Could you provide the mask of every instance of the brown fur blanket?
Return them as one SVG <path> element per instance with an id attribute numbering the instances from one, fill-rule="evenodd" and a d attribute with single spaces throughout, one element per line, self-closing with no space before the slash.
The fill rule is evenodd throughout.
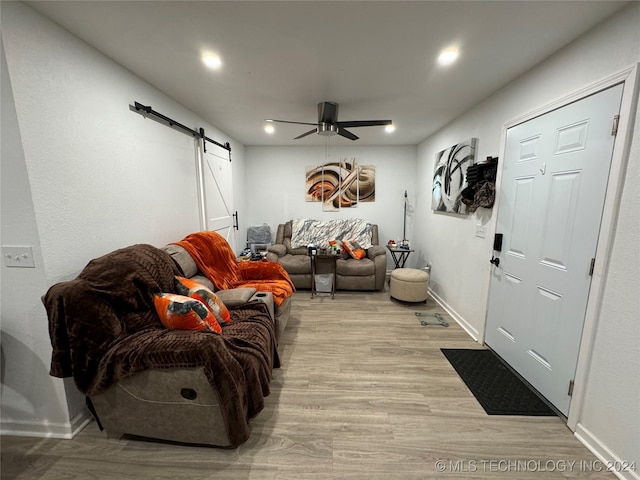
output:
<path id="1" fill-rule="evenodd" d="M 211 385 L 218 390 L 231 442 L 235 446 L 247 439 L 249 433 L 248 420 L 261 411 L 264 405 L 264 399 L 270 392 L 269 385 L 273 368 L 278 366 L 274 324 L 264 303 L 254 303 L 230 309 L 232 322 L 224 325 L 222 334 L 164 329 L 157 315 L 153 303 L 153 293 L 174 291 L 173 278 L 180 273 L 168 253 L 150 245 L 140 244 L 118 250 L 91 261 L 76 279 L 52 286 L 43 298 L 49 320 L 49 331 L 53 349 L 50 374 L 57 377 L 73 377 L 79 391 L 89 396 L 103 392 L 120 379 L 147 369 L 204 366 Z"/>

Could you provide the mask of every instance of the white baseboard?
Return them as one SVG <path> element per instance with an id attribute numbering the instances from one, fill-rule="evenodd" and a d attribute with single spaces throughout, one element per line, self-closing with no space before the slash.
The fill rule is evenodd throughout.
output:
<path id="1" fill-rule="evenodd" d="M 597 466 L 603 470 L 600 471 L 610 471 L 616 475 L 616 477 L 622 480 L 640 480 L 640 465 L 636 464 L 632 466 L 635 470 L 628 469 L 624 471 L 617 471 L 607 467 L 622 466 L 628 466 L 628 462 L 632 462 L 636 459 L 621 459 L 615 454 L 586 428 L 582 424 L 578 423 L 574 434 L 578 440 L 588 448 L 598 459 L 602 464 Z"/>
<path id="2" fill-rule="evenodd" d="M 62 423 L 15 421 L 3 419 L 0 426 L 0 435 L 19 436 L 47 438 L 71 439 L 85 427 L 93 418 L 87 410 L 83 409 L 80 413 L 73 418 L 69 423 Z"/>
<path id="3" fill-rule="evenodd" d="M 429 293 L 434 300 L 465 330 L 476 342 L 478 342 L 479 336 L 479 332 L 462 317 L 440 297 L 436 294 L 429 288 Z"/>

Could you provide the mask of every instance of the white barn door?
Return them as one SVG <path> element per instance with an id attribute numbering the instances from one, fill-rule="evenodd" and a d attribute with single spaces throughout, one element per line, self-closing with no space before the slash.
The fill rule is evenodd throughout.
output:
<path id="1" fill-rule="evenodd" d="M 201 178 L 201 201 L 203 230 L 219 232 L 234 249 L 235 243 L 235 230 L 236 222 L 233 195 L 232 169 L 229 151 L 214 144 L 206 143 L 206 152 L 200 139 L 200 160 L 199 171 Z"/>

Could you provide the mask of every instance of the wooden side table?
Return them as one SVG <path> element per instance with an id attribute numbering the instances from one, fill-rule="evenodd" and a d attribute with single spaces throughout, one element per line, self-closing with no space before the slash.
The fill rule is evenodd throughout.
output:
<path id="1" fill-rule="evenodd" d="M 407 249 L 395 247 L 391 247 L 388 243 L 386 246 L 390 252 L 392 257 L 395 264 L 395 268 L 404 268 L 406 262 L 408 258 L 410 253 L 415 251 L 412 249 Z"/>
<path id="2" fill-rule="evenodd" d="M 318 294 L 317 289 L 316 281 L 317 265 L 317 260 L 327 260 L 331 261 L 331 273 L 332 277 L 331 298 L 334 298 L 336 286 L 336 267 L 338 255 L 328 254 L 318 254 L 314 255 L 310 255 L 311 267 L 311 276 L 312 274 L 311 283 L 312 286 L 311 291 L 311 299 Z"/>

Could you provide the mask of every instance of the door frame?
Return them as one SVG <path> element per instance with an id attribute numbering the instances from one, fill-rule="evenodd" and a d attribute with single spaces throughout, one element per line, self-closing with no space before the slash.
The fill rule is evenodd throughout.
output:
<path id="1" fill-rule="evenodd" d="M 570 402 L 567 425 L 574 433 L 581 415 L 597 327 L 616 228 L 616 224 L 629 156 L 638 97 L 638 68 L 640 64 L 636 63 L 614 74 L 564 96 L 552 102 L 504 123 L 502 127 L 500 143 L 499 158 L 504 159 L 507 130 L 517 125 L 565 106 L 618 84 L 623 84 L 623 89 L 617 135 L 615 139 L 596 252 L 594 269 L 588 297 L 583 330 L 577 362 L 573 393 Z M 484 344 L 488 318 L 489 297 L 491 292 L 489 287 L 487 297 L 485 319 L 480 343 Z M 500 192 L 504 160 L 497 172 L 496 189 Z M 499 195 L 496 195 L 495 212 L 499 211 Z M 494 222 L 494 234 L 497 226 Z"/>

